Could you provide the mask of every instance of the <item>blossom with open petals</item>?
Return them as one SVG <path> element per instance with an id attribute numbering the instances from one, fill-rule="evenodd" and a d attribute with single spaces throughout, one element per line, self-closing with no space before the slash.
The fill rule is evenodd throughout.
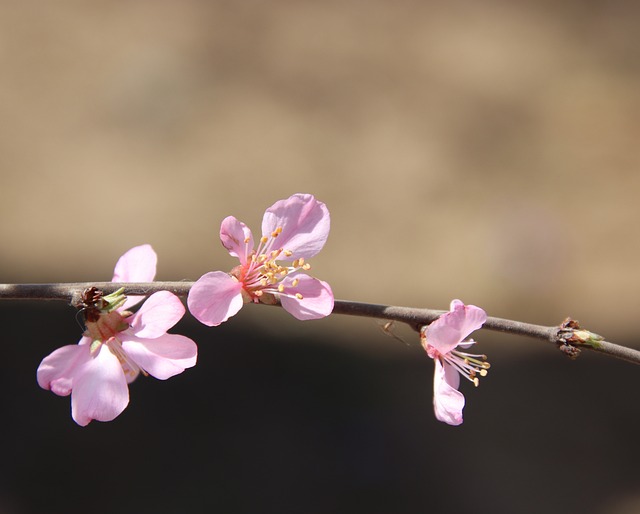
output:
<path id="1" fill-rule="evenodd" d="M 241 262 L 229 273 L 218 271 L 206 273 L 191 288 L 187 301 L 190 312 L 200 321 L 209 326 L 217 326 L 238 312 L 245 302 L 273 303 L 278 299 L 284 309 L 298 319 L 303 320 L 317 319 L 329 315 L 333 309 L 334 301 L 332 290 L 328 284 L 304 273 L 311 267 L 306 260 L 319 253 L 326 241 L 330 227 L 330 218 L 327 206 L 309 194 L 294 194 L 290 198 L 279 201 L 265 211 L 262 223 L 262 236 L 256 249 L 251 230 L 233 216 L 226 217 L 221 223 L 220 236 L 223 246 Z"/>
<path id="2" fill-rule="evenodd" d="M 431 324 L 421 328 L 421 342 L 427 353 L 435 361 L 434 388 L 434 411 L 437 419 L 451 425 L 459 425 L 463 422 L 462 413 L 465 403 L 464 396 L 458 390 L 461 375 L 478 385 L 478 375 L 485 376 L 490 366 L 486 360 L 486 356 L 467 353 L 456 349 L 459 347 L 465 349 L 474 344 L 473 340 L 464 341 L 472 332 L 481 328 L 487 318 L 485 311 L 478 307 L 471 305 L 465 305 L 459 300 L 453 300 L 450 307 L 450 311 L 442 315 Z"/>
<path id="3" fill-rule="evenodd" d="M 197 346 L 191 339 L 181 335 L 165 333 L 183 317 L 185 309 L 178 297 L 167 291 L 153 293 L 134 315 L 125 309 L 141 301 L 142 297 L 125 297 L 121 289 L 108 296 L 92 287 L 83 294 L 84 310 L 87 330 L 78 344 L 61 347 L 42 360 L 37 372 L 39 386 L 61 396 L 71 395 L 72 418 L 80 425 L 85 426 L 92 420 L 111 421 L 125 409 L 129 401 L 128 383 L 132 382 L 140 373 L 165 380 L 196 364 Z M 150 245 L 142 245 L 129 250 L 117 262 L 113 282 L 148 282 L 154 280 L 157 257 Z"/>

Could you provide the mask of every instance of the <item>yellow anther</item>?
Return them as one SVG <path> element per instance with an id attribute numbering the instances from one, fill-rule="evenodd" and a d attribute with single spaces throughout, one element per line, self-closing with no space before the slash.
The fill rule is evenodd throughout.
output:
<path id="1" fill-rule="evenodd" d="M 288 270 L 286 268 L 282 268 L 279 270 L 279 274 L 283 277 L 287 275 L 288 274 Z"/>
<path id="2" fill-rule="evenodd" d="M 303 266 L 305 261 L 304 257 L 300 257 L 298 260 L 298 266 Z"/>
<path id="3" fill-rule="evenodd" d="M 302 300 L 303 299 L 303 295 L 300 293 L 296 293 L 295 295 L 298 300 Z"/>
<path id="4" fill-rule="evenodd" d="M 268 240 L 269 239 L 265 236 L 262 236 L 260 240 L 261 243 L 263 244 L 267 242 Z"/>
<path id="5" fill-rule="evenodd" d="M 260 281 L 260 285 L 263 287 L 266 287 L 268 282 L 266 278 L 262 278 Z"/>
<path id="6" fill-rule="evenodd" d="M 480 372 L 480 374 L 482 377 L 487 376 L 488 373 L 486 369 L 481 369 Z"/>
<path id="7" fill-rule="evenodd" d="M 263 291 L 259 290 L 257 291 L 255 291 L 254 294 L 256 297 L 259 297 L 263 295 Z"/>
<path id="8" fill-rule="evenodd" d="M 297 287 L 297 286 L 299 283 L 299 278 L 298 280 L 297 278 L 293 280 L 292 285 L 293 287 Z"/>
<path id="9" fill-rule="evenodd" d="M 292 262 L 292 266 L 293 268 L 297 268 L 299 264 L 299 259 L 297 259 Z"/>
<path id="10" fill-rule="evenodd" d="M 248 238 L 245 238 L 244 243 L 247 244 L 250 242 L 250 237 L 246 237 Z"/>
<path id="11" fill-rule="evenodd" d="M 477 386 L 478 388 L 479 383 L 479 379 L 476 377 L 475 376 L 472 380 L 476 388 Z"/>
<path id="12" fill-rule="evenodd" d="M 302 267 L 303 270 L 309 270 L 311 267 L 312 266 L 308 263 L 305 263 Z"/>
<path id="13" fill-rule="evenodd" d="M 278 290 L 281 294 L 284 290 L 284 285 L 282 284 L 281 284 L 278 286 Z"/>
<path id="14" fill-rule="evenodd" d="M 285 250 L 284 252 L 285 256 L 289 257 L 294 253 L 290 250 Z"/>

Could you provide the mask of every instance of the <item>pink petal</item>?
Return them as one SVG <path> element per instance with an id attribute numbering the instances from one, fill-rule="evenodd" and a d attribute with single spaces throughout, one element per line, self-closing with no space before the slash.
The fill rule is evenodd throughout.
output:
<path id="1" fill-rule="evenodd" d="M 188 296 L 187 304 L 190 311 L 194 317 L 204 324 L 210 326 L 217 326 L 235 314 L 242 308 L 243 302 L 241 291 L 242 284 L 226 273 L 219 271 L 206 273 L 193 285 Z"/>
<path id="2" fill-rule="evenodd" d="M 187 368 L 193 367 L 196 363 L 197 357 L 197 347 L 194 341 L 184 336 L 176 334 L 164 334 L 163 336 L 153 339 L 144 339 L 136 337 L 122 341 L 122 346 L 125 352 L 144 370 L 156 378 L 164 380 L 183 372 Z"/>
<path id="3" fill-rule="evenodd" d="M 138 311 L 129 320 L 132 332 L 139 338 L 148 338 L 152 339 L 163 335 L 181 319 L 185 312 L 185 308 L 179 298 L 171 292 L 165 291 L 160 291 L 151 295 Z"/>
<path id="4" fill-rule="evenodd" d="M 330 217 L 329 212 L 325 204 L 316 200 L 312 194 L 294 194 L 288 199 L 279 201 L 265 211 L 261 228 L 263 235 L 268 236 L 278 228 L 282 226 L 282 232 L 277 239 L 277 247 L 294 252 L 289 259 L 294 260 L 300 257 L 309 258 L 318 254 L 326 242 L 330 228 Z"/>
<path id="5" fill-rule="evenodd" d="M 120 257 L 115 267 L 114 274 L 112 282 L 149 282 L 153 281 L 156 273 L 157 260 L 157 256 L 155 252 L 149 244 L 145 244 L 132 248 Z M 139 303 L 144 297 L 142 296 L 129 296 L 121 309 L 127 309 Z"/>
<path id="6" fill-rule="evenodd" d="M 223 245 L 229 252 L 233 256 L 239 258 L 242 265 L 246 264 L 248 257 L 254 249 L 254 243 L 251 230 L 243 223 L 232 216 L 230 216 L 221 221 L 220 238 Z"/>
<path id="7" fill-rule="evenodd" d="M 445 354 L 452 350 L 468 336 L 474 331 L 479 329 L 484 323 L 487 317 L 485 311 L 478 307 L 471 305 L 466 306 L 459 300 L 453 300 L 451 303 L 451 311 L 442 315 L 427 327 L 425 331 L 426 342 L 436 348 L 440 353 Z"/>
<path id="8" fill-rule="evenodd" d="M 129 400 L 129 396 L 127 384 L 123 370 L 118 359 L 109 349 L 106 345 L 101 345 L 94 357 L 88 360 L 78 371 L 74 379 L 73 389 L 71 397 L 73 419 L 81 426 L 86 426 L 91 420 L 110 421 L 114 419 L 127 407 Z"/>
<path id="9" fill-rule="evenodd" d="M 90 347 L 85 344 L 78 344 L 74 345 L 69 345 L 59 348 L 43 359 L 38 368 L 37 373 L 37 380 L 39 385 L 44 389 L 49 389 L 56 394 L 62 396 L 66 396 L 70 394 L 73 386 L 73 380 L 78 368 L 90 358 Z"/>
<path id="10" fill-rule="evenodd" d="M 454 426 L 460 425 L 463 421 L 462 413 L 465 403 L 464 396 L 458 390 L 460 378 L 459 374 L 454 368 L 447 364 L 443 365 L 439 358 L 434 359 L 435 364 L 434 381 L 434 407 L 435 415 L 438 420 Z"/>
<path id="11" fill-rule="evenodd" d="M 322 318 L 327 316 L 332 312 L 334 304 L 334 297 L 329 284 L 304 274 L 294 274 L 287 277 L 282 283 L 285 287 L 284 294 L 291 294 L 300 293 L 303 298 L 299 301 L 295 296 L 291 297 L 283 295 L 280 296 L 282 307 L 296 318 L 300 320 L 308 320 Z M 291 284 L 295 278 L 299 283 L 295 287 Z"/>
<path id="12" fill-rule="evenodd" d="M 155 252 L 149 244 L 144 244 L 131 249 L 121 256 L 116 265 L 112 282 L 148 282 L 153 281 L 156 272 L 157 256 Z"/>

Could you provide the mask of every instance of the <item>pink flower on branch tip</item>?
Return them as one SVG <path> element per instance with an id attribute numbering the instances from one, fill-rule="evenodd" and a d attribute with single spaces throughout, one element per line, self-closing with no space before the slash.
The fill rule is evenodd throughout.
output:
<path id="1" fill-rule="evenodd" d="M 458 350 L 458 346 L 464 350 L 474 344 L 473 340 L 464 341 L 471 333 L 480 328 L 485 323 L 487 316 L 484 310 L 472 305 L 465 305 L 459 300 L 452 300 L 449 312 L 445 313 L 428 326 L 422 327 L 421 332 L 421 342 L 427 353 L 435 361 L 434 386 L 434 411 L 437 419 L 451 425 L 460 425 L 463 421 L 462 413 L 465 403 L 464 396 L 458 390 L 461 375 L 471 381 L 476 387 L 479 382 L 478 376 L 485 376 L 490 366 L 484 355 L 471 354 Z"/>
<path id="2" fill-rule="evenodd" d="M 221 222 L 220 238 L 223 245 L 231 255 L 238 258 L 241 263 L 229 273 L 218 271 L 206 273 L 191 288 L 187 302 L 190 312 L 202 323 L 209 326 L 216 326 L 224 322 L 239 311 L 245 302 L 275 303 L 279 299 L 282 307 L 296 318 L 302 320 L 318 319 L 329 315 L 333 311 L 334 299 L 332 291 L 327 283 L 307 275 L 310 265 L 307 260 L 320 252 L 326 242 L 330 227 L 330 217 L 326 205 L 308 194 L 295 194 L 287 199 L 279 201 L 266 210 L 262 223 L 262 235 L 256 249 L 251 229 L 231 215 Z"/>
<path id="3" fill-rule="evenodd" d="M 93 420 L 110 421 L 117 417 L 129 404 L 128 385 L 141 373 L 165 380 L 197 364 L 197 345 L 185 336 L 167 333 L 183 316 L 185 309 L 178 297 L 166 290 L 152 294 L 135 314 L 124 309 L 141 302 L 142 297 L 125 297 L 121 289 L 107 296 L 92 287 L 83 294 L 86 331 L 78 344 L 61 347 L 42 360 L 37 372 L 39 386 L 61 396 L 71 395 L 72 418 L 80 425 L 85 426 Z M 143 245 L 131 249 L 118 260 L 113 277 L 113 282 L 150 282 L 155 276 L 157 257 L 150 245 Z"/>

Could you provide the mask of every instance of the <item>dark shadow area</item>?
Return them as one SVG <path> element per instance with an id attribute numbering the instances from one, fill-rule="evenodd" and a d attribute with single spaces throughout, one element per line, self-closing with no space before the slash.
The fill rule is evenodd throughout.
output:
<path id="1" fill-rule="evenodd" d="M 200 343 L 199 366 L 166 382 L 141 377 L 131 387 L 131 404 L 116 421 L 79 427 L 71 420 L 69 400 L 39 389 L 34 374 L 41 359 L 58 346 L 75 342 L 81 333 L 70 308 L 63 305 L 6 302 L 0 311 L 3 328 L 2 413 L 0 513 L 201 513 L 374 513 L 472 512 L 552 514 L 605 512 L 616 499 L 636 494 L 640 477 L 638 444 L 637 369 L 630 364 L 588 354 L 574 363 L 549 350 L 548 355 L 510 363 L 506 356 L 492 355 L 492 372 L 477 389 L 463 385 L 467 401 L 464 426 L 456 428 L 437 423 L 431 409 L 433 365 L 418 346 L 399 358 L 365 355 L 325 343 L 311 327 L 304 341 L 287 340 L 285 326 L 281 340 L 263 336 L 243 320 L 210 330 L 187 320 L 177 328 Z"/>

